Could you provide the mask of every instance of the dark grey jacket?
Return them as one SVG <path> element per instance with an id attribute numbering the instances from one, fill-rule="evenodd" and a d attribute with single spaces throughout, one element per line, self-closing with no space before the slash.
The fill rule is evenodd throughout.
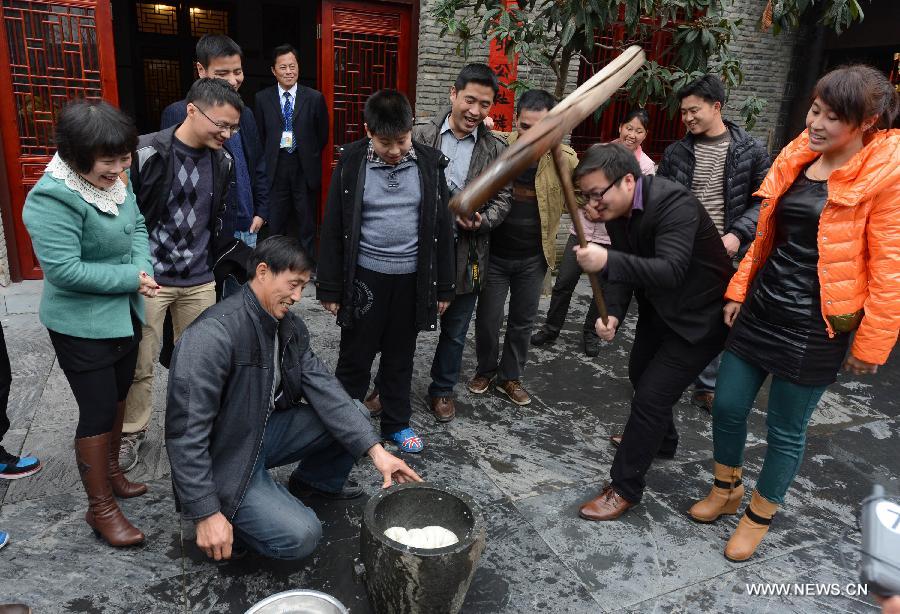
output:
<path id="1" fill-rule="evenodd" d="M 380 440 L 358 403 L 350 398 L 328 368 L 310 348 L 310 335 L 302 319 L 290 312 L 279 322 L 263 309 L 248 284 L 241 291 L 210 307 L 185 330 L 176 347 L 169 375 L 165 429 L 166 447 L 171 464 L 175 494 L 185 519 L 201 519 L 220 511 L 231 520 L 239 507 L 260 451 L 267 422 L 273 407 L 274 339 L 278 335 L 281 356 L 282 392 L 275 404 L 278 411 L 293 411 L 303 399 L 308 402 L 334 438 L 357 458 Z"/>
<path id="2" fill-rule="evenodd" d="M 456 253 L 456 295 L 473 293 L 474 289 L 471 281 L 466 274 L 470 247 L 470 243 L 474 241 L 475 252 L 482 279 L 487 276 L 488 266 L 490 231 L 504 221 L 511 207 L 511 188 L 507 185 L 479 210 L 482 216 L 482 224 L 476 232 L 464 231 L 457 226 Z M 467 184 L 483 172 L 506 148 L 506 142 L 483 125 L 479 123 L 476 143 L 471 158 L 466 180 Z M 441 142 L 440 128 L 450 112 L 448 108 L 442 113 L 429 120 L 416 123 L 413 128 L 413 139 L 440 150 Z"/>
<path id="3" fill-rule="evenodd" d="M 761 199 L 752 195 L 759 188 L 771 165 L 770 157 L 764 147 L 738 125 L 726 120 L 725 124 L 730 134 L 730 142 L 725 162 L 724 185 L 725 216 L 724 233 L 733 233 L 739 238 L 741 245 L 739 254 L 743 254 L 755 237 Z M 689 132 L 684 138 L 669 145 L 666 149 L 655 175 L 668 178 L 681 184 L 691 190 L 695 165 L 694 143 L 696 138 Z"/>

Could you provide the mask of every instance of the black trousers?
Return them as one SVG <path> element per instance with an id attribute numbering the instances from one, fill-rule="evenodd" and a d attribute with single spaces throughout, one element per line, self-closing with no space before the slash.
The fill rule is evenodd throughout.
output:
<path id="1" fill-rule="evenodd" d="M 0 443 L 10 427 L 10 423 L 7 412 L 8 401 L 11 388 L 12 378 L 11 366 L 3 332 L 2 326 L 0 326 Z M 0 446 L 1 451 L 3 446 Z"/>
<path id="2" fill-rule="evenodd" d="M 296 222 L 297 235 L 302 245 L 310 256 L 315 257 L 316 216 L 316 203 L 315 192 L 309 192 L 302 168 L 298 151 L 290 154 L 280 149 L 272 187 L 270 194 L 270 210 L 269 235 L 280 234 L 284 235 L 292 233 L 291 221 Z"/>
<path id="3" fill-rule="evenodd" d="M 645 484 L 644 477 L 658 452 L 674 453 L 678 443 L 678 436 L 673 419 L 673 407 L 684 391 L 713 358 L 722 351 L 728 330 L 724 322 L 698 343 L 690 343 L 675 333 L 648 304 L 641 304 L 634 342 L 629 360 L 629 377 L 634 388 L 630 414 L 624 430 L 622 442 L 617 450 L 611 470 L 612 485 L 615 491 L 630 502 L 640 502 Z"/>
<path id="4" fill-rule="evenodd" d="M 546 321 L 543 327 L 546 332 L 558 335 L 565 322 L 573 293 L 583 271 L 578 264 L 573 249 L 577 243 L 577 239 L 574 235 L 570 235 L 564 250 L 557 277 L 552 290 L 551 301 L 548 309 Z M 595 301 L 591 297 L 587 314 L 583 326 L 583 333 L 585 337 L 596 338 L 595 323 L 599 315 Z M 602 287 L 605 282 L 602 276 L 597 276 Z"/>
<path id="5" fill-rule="evenodd" d="M 408 427 L 411 415 L 410 391 L 417 334 L 416 319 L 416 273 L 396 275 L 379 273 L 357 266 L 355 285 L 357 301 L 352 327 L 342 327 L 338 363 L 335 374 L 350 396 L 360 400 L 364 400 L 371 378 L 371 369 L 376 353 L 381 352 L 378 387 L 383 409 L 381 420 L 381 432 L 385 437 Z"/>
<path id="6" fill-rule="evenodd" d="M 71 337 L 64 339 L 51 331 L 50 336 L 65 375 L 78 405 L 79 419 L 76 429 L 76 438 L 90 437 L 110 432 L 116 416 L 117 404 L 125 401 L 133 380 L 138 354 L 139 343 L 134 342 L 131 349 L 121 354 L 113 361 L 106 360 L 99 363 L 97 368 L 88 368 L 82 364 L 73 369 L 62 366 L 65 362 L 77 362 L 70 356 L 73 351 L 78 353 L 78 339 Z M 87 348 L 86 352 L 96 352 L 96 346 Z M 86 347 L 96 340 L 84 340 Z"/>

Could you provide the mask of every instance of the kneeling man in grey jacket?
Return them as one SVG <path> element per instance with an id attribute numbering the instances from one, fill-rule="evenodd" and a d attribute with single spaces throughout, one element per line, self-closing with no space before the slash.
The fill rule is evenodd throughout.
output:
<path id="1" fill-rule="evenodd" d="M 215 560 L 231 558 L 235 533 L 246 546 L 270 558 L 299 559 L 311 554 L 321 536 L 321 525 L 315 514 L 295 497 L 353 498 L 362 494 L 361 488 L 346 479 L 356 460 L 367 453 L 383 477 L 383 488 L 396 482 L 421 481 L 418 475 L 401 460 L 385 451 L 371 426 L 366 408 L 351 398 L 310 347 L 310 335 L 302 319 L 291 311 L 311 277 L 311 260 L 294 238 L 275 236 L 260 243 L 248 265 L 249 280 L 242 290 L 206 310 L 182 335 L 173 355 L 169 376 L 165 434 L 176 497 L 184 517 L 196 522 L 197 546 Z M 287 488 L 271 479 L 267 469 L 297 463 Z"/>

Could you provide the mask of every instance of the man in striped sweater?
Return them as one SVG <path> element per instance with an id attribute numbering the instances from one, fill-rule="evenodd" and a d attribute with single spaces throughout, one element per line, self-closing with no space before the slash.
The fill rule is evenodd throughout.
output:
<path id="1" fill-rule="evenodd" d="M 761 199 L 753 195 L 763 180 L 771 163 L 768 153 L 762 145 L 741 128 L 722 117 L 722 108 L 725 103 L 725 89 L 720 79 L 713 75 L 705 75 L 682 88 L 677 94 L 680 101 L 681 117 L 688 131 L 685 137 L 667 147 L 656 174 L 671 179 L 689 188 L 705 207 L 718 230 L 728 254 L 734 258 L 742 257 L 754 238 Z M 717 356 L 697 379 L 692 400 L 696 405 L 711 412 L 719 360 Z"/>

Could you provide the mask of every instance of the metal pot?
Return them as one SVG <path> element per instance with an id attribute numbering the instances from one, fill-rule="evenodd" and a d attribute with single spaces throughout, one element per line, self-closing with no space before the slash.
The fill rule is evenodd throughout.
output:
<path id="1" fill-rule="evenodd" d="M 348 610 L 335 598 L 327 594 L 317 591 L 305 590 L 293 590 L 277 593 L 266 598 L 250 607 L 245 614 L 349 614 Z"/>

